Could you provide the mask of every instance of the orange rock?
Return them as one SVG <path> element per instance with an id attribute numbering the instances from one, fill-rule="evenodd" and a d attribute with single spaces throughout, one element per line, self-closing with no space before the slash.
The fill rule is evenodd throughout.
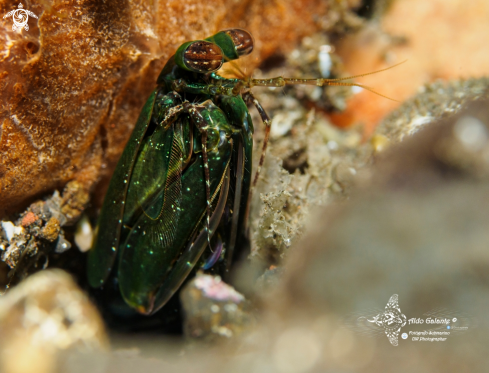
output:
<path id="1" fill-rule="evenodd" d="M 30 211 L 26 213 L 21 222 L 21 225 L 25 227 L 33 223 L 39 219 L 33 212 Z"/>

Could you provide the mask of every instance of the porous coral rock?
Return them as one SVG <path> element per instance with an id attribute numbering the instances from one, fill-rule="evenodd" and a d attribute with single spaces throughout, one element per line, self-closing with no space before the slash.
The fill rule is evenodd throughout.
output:
<path id="1" fill-rule="evenodd" d="M 406 101 L 398 108 L 387 116 L 379 125 L 375 132 L 377 134 L 381 134 L 391 141 L 396 142 L 402 141 L 406 137 L 412 135 L 430 123 L 435 121 L 443 117 L 451 115 L 461 110 L 468 103 L 486 95 L 489 90 L 489 77 L 456 80 L 447 82 L 439 81 L 419 88 L 419 93 Z"/>

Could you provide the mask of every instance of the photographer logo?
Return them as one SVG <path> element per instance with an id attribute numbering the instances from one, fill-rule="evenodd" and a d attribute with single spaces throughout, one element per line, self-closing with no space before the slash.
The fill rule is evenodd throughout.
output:
<path id="1" fill-rule="evenodd" d="M 28 20 L 29 16 L 31 16 L 37 19 L 39 17 L 32 12 L 28 10 L 24 9 L 22 3 L 18 4 L 18 9 L 13 10 L 8 13 L 3 17 L 4 19 L 8 17 L 12 16 L 13 23 L 12 27 L 12 31 L 21 30 L 23 27 L 25 31 L 29 31 Z"/>

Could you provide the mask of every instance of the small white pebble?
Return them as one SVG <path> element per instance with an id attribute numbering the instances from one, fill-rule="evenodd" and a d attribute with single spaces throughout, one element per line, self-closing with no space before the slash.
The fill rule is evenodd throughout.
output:
<path id="1" fill-rule="evenodd" d="M 330 54 L 331 50 L 331 46 L 327 45 L 322 45 L 318 54 L 318 60 L 319 68 L 321 75 L 324 79 L 329 77 L 331 73 L 332 63 L 331 55 Z"/>
<path id="2" fill-rule="evenodd" d="M 470 151 L 478 151 L 482 150 L 485 146 L 488 140 L 489 136 L 488 131 L 486 127 L 483 122 L 476 118 L 471 116 L 462 116 L 456 123 L 453 130 L 456 137 L 465 148 Z"/>
<path id="3" fill-rule="evenodd" d="M 356 86 L 352 86 L 351 89 L 351 90 L 353 94 L 357 94 L 363 91 L 363 88 L 361 87 Z"/>

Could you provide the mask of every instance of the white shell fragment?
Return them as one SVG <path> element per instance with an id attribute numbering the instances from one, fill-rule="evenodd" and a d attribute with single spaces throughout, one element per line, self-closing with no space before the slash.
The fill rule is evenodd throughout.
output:
<path id="1" fill-rule="evenodd" d="M 93 236 L 94 236 L 92 227 L 88 218 L 85 214 L 80 220 L 77 225 L 74 240 L 76 244 L 81 252 L 87 252 L 91 248 L 93 240 Z"/>
<path id="2" fill-rule="evenodd" d="M 10 242 L 14 236 L 20 234 L 24 232 L 24 228 L 20 226 L 15 226 L 12 222 L 8 221 L 2 221 L 1 223 L 4 231 L 6 235 L 8 241 Z"/>

